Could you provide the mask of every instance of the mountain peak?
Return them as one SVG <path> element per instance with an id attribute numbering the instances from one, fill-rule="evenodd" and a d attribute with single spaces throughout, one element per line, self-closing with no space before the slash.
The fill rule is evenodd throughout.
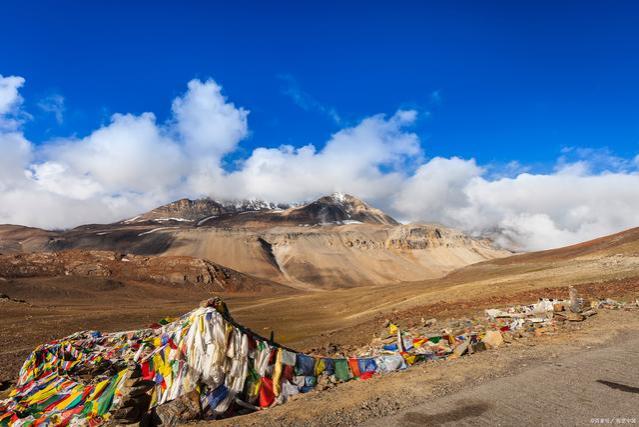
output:
<path id="1" fill-rule="evenodd" d="M 306 223 L 323 225 L 334 224 L 364 223 L 390 225 L 398 225 L 397 221 L 382 211 L 369 205 L 363 201 L 351 195 L 339 192 L 326 196 L 321 197 L 315 201 L 289 210 L 288 217 L 297 221 Z"/>
<path id="2" fill-rule="evenodd" d="M 339 192 L 335 192 L 330 195 L 331 198 L 337 202 L 343 203 L 349 199 L 354 199 L 354 197 L 348 194 L 343 193 Z"/>
<path id="3" fill-rule="evenodd" d="M 352 195 L 346 193 L 338 192 L 333 193 L 319 198 L 314 202 L 326 203 L 330 203 L 346 205 L 364 205 L 368 206 L 364 201 Z"/>

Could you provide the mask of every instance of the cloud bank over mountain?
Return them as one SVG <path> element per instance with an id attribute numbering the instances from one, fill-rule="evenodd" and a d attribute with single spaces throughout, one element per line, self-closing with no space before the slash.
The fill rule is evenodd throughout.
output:
<path id="1" fill-rule="evenodd" d="M 109 222 L 132 216 L 180 197 L 261 198 L 276 202 L 308 200 L 335 191 L 353 193 L 405 221 L 438 222 L 477 234 L 492 234 L 509 247 L 538 249 L 562 246 L 639 225 L 639 156 L 623 160 L 604 151 L 577 150 L 558 159 L 555 170 L 549 173 L 513 172 L 513 164 L 498 170 L 489 165 L 478 165 L 474 159 L 426 157 L 420 139 L 410 128 L 418 118 L 417 110 L 400 110 L 392 115 L 374 115 L 333 134 L 323 147 L 283 145 L 277 148 L 256 148 L 231 171 L 224 169 L 224 157 L 235 152 L 249 133 L 249 111 L 230 102 L 215 81 L 190 80 L 184 93 L 173 101 L 171 118 L 160 124 L 153 113 L 112 115 L 110 122 L 82 138 L 60 138 L 38 144 L 27 140 L 21 127 L 32 117 L 23 109 L 20 89 L 26 81 L 18 76 L 0 77 L 0 222 L 51 228 L 64 228 L 92 222 Z M 515 169 L 527 171 L 525 163 Z"/>

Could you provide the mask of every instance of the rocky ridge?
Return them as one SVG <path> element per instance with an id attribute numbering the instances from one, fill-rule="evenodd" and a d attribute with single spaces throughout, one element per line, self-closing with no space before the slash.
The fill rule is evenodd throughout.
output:
<path id="1" fill-rule="evenodd" d="M 194 200 L 184 198 L 174 202 L 161 206 L 141 215 L 122 221 L 121 224 L 131 224 L 140 223 L 148 221 L 163 222 L 194 222 L 205 219 L 210 219 L 224 215 L 229 215 L 255 211 L 275 211 L 290 208 L 290 204 L 273 203 L 260 200 L 240 200 L 220 201 L 209 198 L 205 198 Z"/>
<path id="2" fill-rule="evenodd" d="M 254 278 L 206 260 L 182 256 L 171 256 L 153 257 L 107 251 L 91 251 L 71 250 L 69 251 L 32 253 L 24 254 L 0 255 L 0 277 L 7 279 L 38 277 L 73 276 L 110 278 L 124 280 L 144 281 L 167 284 L 180 284 L 202 286 L 218 292 L 228 291 L 232 292 L 253 291 L 277 286 L 267 281 Z"/>

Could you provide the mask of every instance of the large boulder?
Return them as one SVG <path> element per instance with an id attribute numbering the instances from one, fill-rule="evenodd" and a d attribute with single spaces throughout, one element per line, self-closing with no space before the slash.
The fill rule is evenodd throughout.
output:
<path id="1" fill-rule="evenodd" d="M 155 408 L 155 422 L 161 426 L 175 426 L 181 423 L 198 419 L 201 415 L 201 406 L 199 393 L 195 390 L 183 395 L 172 401 L 160 405 Z"/>

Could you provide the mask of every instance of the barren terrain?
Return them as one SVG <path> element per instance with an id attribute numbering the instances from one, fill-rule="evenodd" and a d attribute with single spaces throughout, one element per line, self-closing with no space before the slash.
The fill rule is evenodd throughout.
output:
<path id="1" fill-rule="evenodd" d="M 219 288 L 202 286 L 188 282 L 169 283 L 115 275 L 111 277 L 77 276 L 21 277 L 0 279 L 0 291 L 9 297 L 2 300 L 0 314 L 0 373 L 3 380 L 13 379 L 24 357 L 39 343 L 83 329 L 117 330 L 139 328 L 167 316 L 174 316 L 192 309 L 199 301 L 214 292 L 224 297 L 237 321 L 264 335 L 273 330 L 277 341 L 302 350 L 322 350 L 331 343 L 347 351 L 352 347 L 369 342 L 373 335 L 378 333 L 386 317 L 407 326 L 423 317 L 442 318 L 480 314 L 483 308 L 533 302 L 541 296 L 566 296 L 566 285 L 575 285 L 584 295 L 630 299 L 639 294 L 639 229 L 632 229 L 620 234 L 562 249 L 515 256 L 476 264 L 457 271 L 441 279 L 402 283 L 394 285 L 363 286 L 338 290 L 300 291 L 292 288 L 266 287 L 257 292 L 246 290 L 231 293 L 219 292 Z"/>

